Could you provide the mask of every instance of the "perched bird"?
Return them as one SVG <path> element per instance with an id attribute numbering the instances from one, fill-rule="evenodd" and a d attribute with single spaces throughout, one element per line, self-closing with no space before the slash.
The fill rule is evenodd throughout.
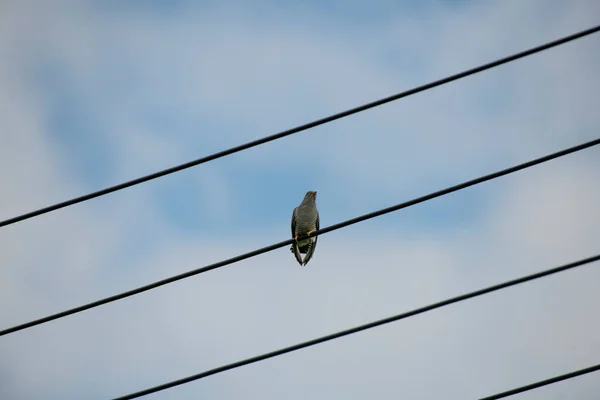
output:
<path id="1" fill-rule="evenodd" d="M 291 230 L 292 236 L 296 241 L 291 245 L 291 250 L 300 265 L 306 265 L 314 253 L 316 246 L 318 237 L 311 237 L 298 241 L 298 237 L 307 234 L 310 236 L 311 233 L 319 229 L 319 214 L 316 205 L 316 191 L 308 191 L 305 196 L 301 204 L 293 210 L 291 225 Z M 303 260 L 301 254 L 306 254 Z"/>

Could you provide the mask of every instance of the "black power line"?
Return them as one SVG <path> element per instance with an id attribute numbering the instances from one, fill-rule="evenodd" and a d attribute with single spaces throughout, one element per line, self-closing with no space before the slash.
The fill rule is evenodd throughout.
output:
<path id="1" fill-rule="evenodd" d="M 322 343 L 386 324 L 410 317 L 439 308 L 519 284 L 571 269 L 589 263 L 600 260 L 600 254 L 595 256 L 519 278 L 445 300 L 404 313 L 334 333 L 274 351 L 225 365 L 190 376 L 130 394 L 113 399 L 120 400 L 131 399 L 143 396 L 170 388 L 243 366 L 261 361 Z"/>
<path id="2" fill-rule="evenodd" d="M 516 394 L 535 389 L 551 384 L 576 377 L 593 372 L 600 370 L 600 364 L 575 371 L 569 373 L 544 380 L 540 381 L 527 385 L 480 399 L 478 400 L 495 400 L 511 396 Z"/>
<path id="3" fill-rule="evenodd" d="M 600 31 L 600 25 L 562 38 L 497 60 L 414 88 L 388 97 L 384 98 L 314 121 L 268 136 L 195 160 L 141 177 L 78 197 L 7 219 L 0 222 L 0 227 L 12 224 L 50 212 L 133 186 L 223 157 L 297 133 L 339 119 L 427 90 L 516 60 L 566 43 Z"/>
<path id="4" fill-rule="evenodd" d="M 600 144 L 600 138 L 550 154 L 524 163 L 446 188 L 399 204 L 338 223 L 314 232 L 311 236 L 321 235 L 336 230 L 373 218 L 424 202 L 454 192 L 528 168 L 560 157 L 586 149 Z M 124 292 L 35 320 L 8 328 L 0 331 L 0 336 L 15 332 L 74 314 L 147 291 L 170 283 L 196 275 L 268 252 L 291 244 L 295 239 L 289 239 L 203 267 L 161 280 Z M 307 236 L 301 236 L 300 241 Z"/>

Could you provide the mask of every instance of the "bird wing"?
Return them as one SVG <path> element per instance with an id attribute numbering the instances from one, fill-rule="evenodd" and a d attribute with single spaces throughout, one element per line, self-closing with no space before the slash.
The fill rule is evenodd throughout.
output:
<path id="1" fill-rule="evenodd" d="M 311 258 L 314 253 L 317 244 L 318 236 L 316 236 L 313 241 L 309 243 L 309 247 L 306 254 L 304 258 L 304 265 L 306 265 Z M 320 224 L 318 210 L 317 212 L 316 226 L 316 230 L 320 230 Z"/>
<path id="2" fill-rule="evenodd" d="M 291 234 L 294 239 L 295 236 L 296 219 L 295 217 L 296 209 L 298 208 L 294 208 L 292 215 L 291 226 Z"/>
<path id="3" fill-rule="evenodd" d="M 302 264 L 302 258 L 300 254 L 297 242 L 294 241 L 291 246 L 291 251 L 293 252 L 296 259 L 301 266 Z M 292 215 L 291 226 L 291 230 L 292 238 L 295 238 L 296 234 L 295 232 L 296 224 L 296 219 L 295 215 L 296 211 L 297 208 L 294 208 Z"/>

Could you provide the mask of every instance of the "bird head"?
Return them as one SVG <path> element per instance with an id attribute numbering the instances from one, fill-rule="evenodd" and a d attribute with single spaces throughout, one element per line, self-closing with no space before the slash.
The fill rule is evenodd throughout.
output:
<path id="1" fill-rule="evenodd" d="M 305 199 L 309 199 L 311 198 L 315 200 L 316 200 L 317 194 L 317 192 L 315 191 L 308 191 L 305 196 Z"/>

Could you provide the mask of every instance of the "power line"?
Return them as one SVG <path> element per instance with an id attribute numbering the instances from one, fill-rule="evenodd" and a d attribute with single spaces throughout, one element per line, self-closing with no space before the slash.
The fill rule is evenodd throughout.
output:
<path id="1" fill-rule="evenodd" d="M 122 183 L 94 192 L 4 220 L 0 222 L 0 227 L 5 226 L 86 201 L 148 181 L 211 161 L 260 145 L 339 119 L 427 90 L 516 60 L 566 43 L 600 31 L 600 25 L 562 38 L 497 60 L 414 88 L 400 93 L 396 94 L 317 120 L 268 136 L 195 160 Z"/>
<path id="2" fill-rule="evenodd" d="M 274 351 L 222 366 L 187 377 L 113 399 L 116 400 L 123 400 L 136 398 L 167 389 L 223 372 L 261 361 L 322 343 L 393 322 L 423 313 L 455 303 L 469 299 L 512 286 L 571 269 L 589 263 L 600 260 L 600 254 L 588 258 L 516 279 L 482 289 L 455 297 L 420 308 L 404 313 L 324 336 Z"/>
<path id="3" fill-rule="evenodd" d="M 586 374 L 600 370 L 600 364 L 593 366 L 562 375 L 551 378 L 524 386 L 504 392 L 500 393 L 480 399 L 481 400 L 495 400 L 511 396 L 520 393 L 531 390 L 551 384 L 568 379 L 569 379 Z"/>
<path id="4" fill-rule="evenodd" d="M 321 235 L 336 230 L 373 218 L 424 202 L 454 192 L 528 168 L 560 157 L 586 149 L 600 144 L 600 138 L 572 147 L 499 171 L 440 190 L 396 205 L 344 221 L 316 231 L 311 236 Z M 262 248 L 193 270 L 158 281 L 124 292 L 57 313 L 5 329 L 0 332 L 0 336 L 12 333 L 77 313 L 128 297 L 183 279 L 196 275 L 271 251 L 291 244 L 295 239 L 289 239 Z M 300 241 L 307 236 L 301 236 Z"/>

